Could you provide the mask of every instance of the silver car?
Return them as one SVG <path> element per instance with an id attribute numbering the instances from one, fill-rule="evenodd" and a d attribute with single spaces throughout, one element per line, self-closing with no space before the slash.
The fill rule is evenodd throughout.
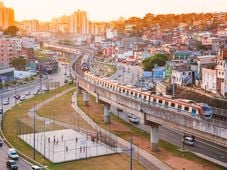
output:
<path id="1" fill-rule="evenodd" d="M 184 136 L 182 140 L 183 144 L 190 145 L 190 146 L 194 146 L 195 140 L 194 136 Z"/>

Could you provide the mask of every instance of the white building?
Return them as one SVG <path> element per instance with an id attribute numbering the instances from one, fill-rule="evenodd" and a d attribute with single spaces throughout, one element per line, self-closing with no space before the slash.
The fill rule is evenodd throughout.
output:
<path id="1" fill-rule="evenodd" d="M 40 45 L 37 41 L 35 37 L 22 37 L 21 39 L 22 43 L 22 47 L 27 48 L 33 48 L 35 50 L 40 49 Z"/>
<path id="2" fill-rule="evenodd" d="M 107 29 L 106 32 L 106 37 L 107 39 L 111 39 L 117 37 L 117 30 L 116 29 L 112 30 L 114 29 Z"/>
<path id="3" fill-rule="evenodd" d="M 176 66 L 172 68 L 172 83 L 174 83 L 180 85 L 188 85 L 192 84 L 192 72 L 190 68 L 184 65 L 180 65 L 182 66 Z"/>
<path id="4" fill-rule="evenodd" d="M 215 93 L 217 92 L 217 82 L 216 69 L 214 69 L 202 68 L 202 77 L 201 88 L 205 90 L 210 92 Z"/>

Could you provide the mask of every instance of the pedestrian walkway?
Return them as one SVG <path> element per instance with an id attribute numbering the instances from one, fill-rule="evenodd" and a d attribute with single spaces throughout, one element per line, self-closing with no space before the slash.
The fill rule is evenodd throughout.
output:
<path id="1" fill-rule="evenodd" d="M 54 123 L 65 128 L 66 129 L 60 130 L 51 131 L 43 132 L 37 132 L 34 138 L 34 133 L 24 134 L 18 136 L 33 148 L 35 140 L 35 149 L 49 160 L 52 162 L 57 163 L 75 160 L 112 154 L 122 152 L 120 148 L 116 146 L 110 146 L 106 139 L 104 134 L 100 134 L 101 136 L 95 140 L 93 140 L 92 135 L 86 135 L 86 129 L 80 128 L 80 131 L 76 131 L 75 125 L 72 125 L 54 120 L 42 117 L 38 115 L 34 112 L 34 107 L 29 110 L 28 114 L 29 116 L 38 120 L 45 121 L 50 123 Z M 36 110 L 40 109 L 43 106 L 74 89 L 70 88 L 40 103 L 36 106 Z"/>
<path id="2" fill-rule="evenodd" d="M 134 152 L 138 154 L 140 158 L 141 163 L 148 164 L 150 164 L 149 168 L 153 169 L 170 170 L 171 168 L 151 154 L 144 150 L 136 146 L 132 146 L 134 147 Z M 99 126 L 85 113 L 78 107 L 77 102 L 77 92 L 74 92 L 73 96 L 72 97 L 72 106 L 77 113 L 89 124 L 95 129 L 100 132 L 105 133 L 109 132 L 107 131 Z M 121 138 L 110 132 L 109 131 L 110 135 L 113 139 L 117 139 L 118 143 L 123 147 L 125 148 L 129 148 L 130 144 L 129 142 Z M 153 167 L 151 165 L 152 163 Z"/>

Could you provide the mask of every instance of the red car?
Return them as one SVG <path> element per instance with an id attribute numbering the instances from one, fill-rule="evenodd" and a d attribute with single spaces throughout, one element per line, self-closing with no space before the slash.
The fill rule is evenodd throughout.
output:
<path id="1" fill-rule="evenodd" d="M 19 95 L 14 95 L 14 98 L 17 100 L 19 100 L 21 96 Z"/>

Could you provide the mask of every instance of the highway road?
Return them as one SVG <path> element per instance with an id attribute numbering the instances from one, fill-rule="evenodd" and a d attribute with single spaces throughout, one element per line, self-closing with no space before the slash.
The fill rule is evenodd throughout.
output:
<path id="1" fill-rule="evenodd" d="M 2 95 L 3 101 L 10 99 L 10 101 L 9 105 L 3 105 L 3 111 L 5 112 L 12 107 L 17 103 L 17 104 L 22 101 L 17 100 L 15 103 L 15 98 L 14 100 L 13 95 L 15 95 L 15 93 L 21 96 L 26 94 L 24 93 L 28 90 L 31 94 L 32 95 L 26 96 L 26 99 L 33 97 L 33 94 L 32 94 L 37 88 L 42 85 L 43 88 L 45 82 L 52 81 L 58 81 L 60 82 L 60 86 L 62 86 L 65 84 L 64 81 L 67 76 L 69 73 L 69 66 L 62 65 L 61 61 L 59 64 L 59 70 L 57 73 L 50 75 L 47 76 L 48 78 L 42 81 L 42 84 L 41 81 L 25 86 L 21 87 L 17 87 L 12 89 L 8 91 L 3 91 Z M 8 159 L 7 152 L 8 152 L 8 148 L 4 143 L 3 147 L 0 147 L 0 170 L 7 170 L 6 163 Z M 17 162 L 19 170 L 31 170 L 31 165 L 22 159 L 20 158 Z M 65 75 L 65 73 L 66 71 L 67 75 Z"/>
<path id="2" fill-rule="evenodd" d="M 217 145 L 218 144 L 213 143 L 197 138 L 194 146 L 192 146 L 184 145 L 184 148 L 192 152 L 200 153 L 210 157 L 217 160 L 227 163 L 227 151 L 225 147 Z M 166 128 L 162 126 L 160 126 L 159 129 L 159 137 L 165 141 L 167 141 L 179 147 L 183 147 L 182 142 L 183 133 L 177 131 L 173 129 Z M 150 133 L 150 127 L 141 123 L 137 125 L 132 123 L 132 125 L 133 125 L 149 133 Z M 120 112 L 119 117 L 124 120 L 128 122 L 129 122 L 129 120 L 127 116 L 128 113 L 124 112 Z M 112 107 L 111 108 L 111 112 L 115 114 L 116 115 L 118 115 L 117 109 Z"/>
<path id="3" fill-rule="evenodd" d="M 192 152 L 200 153 L 207 156 L 220 161 L 227 163 L 227 152 L 226 148 L 202 139 L 196 138 L 196 142 L 194 147 L 190 146 L 184 145 L 185 149 L 186 149 Z M 135 85 L 135 82 L 132 81 L 132 75 L 137 75 L 141 76 L 142 72 L 138 66 L 132 66 L 120 63 L 117 63 L 118 68 L 120 67 L 121 69 L 116 72 L 110 79 L 115 80 L 117 80 L 122 83 L 122 75 L 124 75 L 124 78 L 125 84 Z M 182 147 L 182 141 L 183 133 L 180 132 L 176 130 L 167 128 L 160 126 L 159 130 L 160 134 L 160 138 L 173 144 L 177 146 Z M 150 133 L 150 129 L 149 126 L 148 126 L 140 124 L 138 125 L 134 125 Z M 123 112 L 122 113 L 119 117 L 123 119 L 126 121 L 128 121 L 127 113 Z M 112 112 L 116 114 L 117 114 L 117 112 L 116 108 L 111 108 Z M 121 74 L 120 79 L 119 78 L 119 74 L 120 76 Z"/>

